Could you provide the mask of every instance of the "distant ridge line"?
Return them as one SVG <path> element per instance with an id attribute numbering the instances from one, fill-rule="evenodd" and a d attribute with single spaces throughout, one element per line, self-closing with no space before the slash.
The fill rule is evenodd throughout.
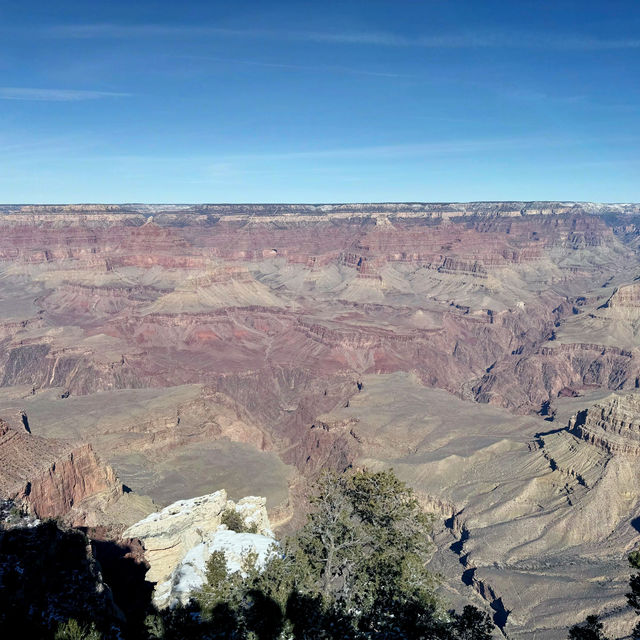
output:
<path id="1" fill-rule="evenodd" d="M 396 202 L 364 203 L 213 203 L 155 204 L 134 203 L 22 204 L 0 204 L 0 215 L 54 215 L 58 214 L 77 215 L 118 215 L 171 216 L 192 215 L 271 218 L 332 216 L 341 217 L 349 216 L 360 217 L 372 216 L 451 218 L 476 216 L 497 217 L 513 217 L 531 215 L 587 214 L 594 215 L 612 214 L 617 215 L 640 215 L 640 203 L 602 203 L 571 201 L 473 201 L 469 202 Z"/>

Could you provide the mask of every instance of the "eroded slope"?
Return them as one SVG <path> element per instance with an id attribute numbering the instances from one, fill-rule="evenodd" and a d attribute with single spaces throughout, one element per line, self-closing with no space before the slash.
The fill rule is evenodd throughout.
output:
<path id="1" fill-rule="evenodd" d="M 611 624 L 622 624 L 613 612 L 624 601 L 624 552 L 637 544 L 635 443 L 612 417 L 624 413 L 617 404 L 597 427 L 570 417 L 614 391 L 638 388 L 638 346 L 639 206 L 512 202 L 508 203 L 340 205 L 97 205 L 0 207 L 0 416 L 25 411 L 33 436 L 65 442 L 64 447 L 90 444 L 136 495 L 150 495 L 161 505 L 226 488 L 232 496 L 265 495 L 275 525 L 294 515 L 307 478 L 324 467 L 345 468 L 352 464 L 393 465 L 446 520 L 438 563 L 465 580 L 449 586 L 463 598 L 484 598 L 508 633 L 555 638 L 559 629 L 605 603 Z"/>

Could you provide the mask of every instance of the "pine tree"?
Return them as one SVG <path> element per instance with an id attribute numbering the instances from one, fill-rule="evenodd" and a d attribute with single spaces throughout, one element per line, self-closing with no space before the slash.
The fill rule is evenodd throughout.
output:
<path id="1" fill-rule="evenodd" d="M 426 567 L 433 547 L 429 537 L 432 519 L 423 512 L 414 493 L 390 471 L 374 472 L 363 471 L 349 474 L 324 473 L 316 482 L 310 504 L 311 509 L 305 526 L 280 544 L 261 572 L 255 568 L 256 558 L 247 558 L 241 571 L 228 576 L 223 552 L 213 553 L 207 564 L 207 583 L 194 598 L 201 622 L 210 630 L 201 637 L 218 637 L 210 633 L 226 633 L 222 637 L 265 640 L 297 639 L 376 640 L 434 639 L 445 640 L 489 640 L 494 627 L 488 615 L 470 606 L 460 614 L 447 615 L 435 594 L 436 578 Z M 178 611 L 162 619 L 167 629 L 175 628 Z"/>
<path id="2" fill-rule="evenodd" d="M 55 640 L 101 640 L 102 636 L 96 629 L 94 623 L 89 626 L 80 624 L 77 620 L 71 618 L 65 623 L 60 624 L 54 636 Z"/>
<path id="3" fill-rule="evenodd" d="M 574 625 L 569 631 L 568 640 L 608 640 L 602 631 L 603 629 L 603 625 L 600 621 L 598 615 L 590 615 L 582 625 Z"/>

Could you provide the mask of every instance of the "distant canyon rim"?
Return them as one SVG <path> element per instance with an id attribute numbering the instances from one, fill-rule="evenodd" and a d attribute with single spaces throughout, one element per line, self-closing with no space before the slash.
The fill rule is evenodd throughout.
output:
<path id="1" fill-rule="evenodd" d="M 504 635 L 525 640 L 563 637 L 567 627 L 600 610 L 611 633 L 628 633 L 634 621 L 625 606 L 626 554 L 640 543 L 640 205 L 557 202 L 482 202 L 300 205 L 0 205 L 0 496 L 24 500 L 35 514 L 118 533 L 151 512 L 170 503 L 224 489 L 233 501 L 249 495 L 265 496 L 271 523 L 285 530 L 297 525 L 308 480 L 324 468 L 394 468 L 436 515 L 434 569 L 448 576 L 441 589 L 454 607 L 469 601 L 490 611 Z"/>

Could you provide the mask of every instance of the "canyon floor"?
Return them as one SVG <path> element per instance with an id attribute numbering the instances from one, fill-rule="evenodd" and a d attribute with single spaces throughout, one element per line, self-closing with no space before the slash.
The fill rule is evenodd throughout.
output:
<path id="1" fill-rule="evenodd" d="M 417 491 L 426 508 L 436 514 L 434 569 L 446 576 L 442 592 L 455 605 L 468 601 L 490 608 L 502 632 L 511 638 L 558 638 L 589 613 L 603 610 L 610 631 L 625 634 L 633 623 L 625 606 L 626 554 L 640 544 L 640 336 L 640 205 L 505 202 L 456 204 L 307 205 L 0 205 L 0 477 L 1 497 L 23 497 L 40 516 L 64 516 L 74 523 L 123 529 L 151 511 L 174 501 L 225 489 L 230 498 L 264 495 L 273 525 L 295 527 L 308 481 L 323 468 L 391 467 Z"/>

